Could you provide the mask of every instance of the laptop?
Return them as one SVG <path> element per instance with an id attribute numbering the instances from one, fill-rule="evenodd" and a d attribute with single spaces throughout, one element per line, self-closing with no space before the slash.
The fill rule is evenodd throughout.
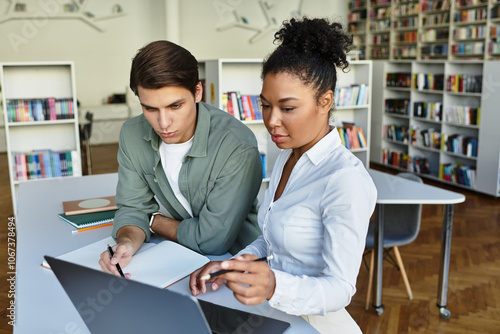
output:
<path id="1" fill-rule="evenodd" d="M 290 324 L 283 321 L 214 304 L 172 291 L 155 287 L 85 267 L 45 255 L 46 260 L 82 318 L 91 333 L 134 333 L 184 333 L 188 334 L 199 333 L 226 333 L 281 334 L 289 328 Z"/>

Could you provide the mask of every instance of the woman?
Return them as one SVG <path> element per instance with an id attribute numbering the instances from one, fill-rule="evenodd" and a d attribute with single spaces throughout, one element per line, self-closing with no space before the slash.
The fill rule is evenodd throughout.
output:
<path id="1" fill-rule="evenodd" d="M 343 146 L 337 130 L 329 125 L 330 111 L 334 102 L 337 67 L 343 70 L 349 65 L 345 55 L 352 40 L 343 30 L 340 23 L 330 23 L 324 19 L 304 19 L 300 21 L 291 18 L 275 35 L 275 40 L 282 43 L 264 62 L 262 71 L 263 85 L 261 95 L 263 119 L 273 141 L 282 151 L 278 157 L 258 217 L 262 235 L 240 252 L 230 261 L 212 262 L 191 275 L 190 287 L 194 295 L 206 292 L 206 281 L 215 290 L 224 282 L 233 291 L 236 298 L 242 303 L 252 305 L 268 300 L 271 306 L 290 314 L 301 315 L 322 333 L 361 333 L 360 329 L 345 309 L 355 292 L 355 284 L 361 261 L 370 216 L 375 206 L 376 189 L 363 164 Z M 206 280 L 200 278 L 221 269 L 229 269 L 234 271 Z M 270 255 L 274 257 L 268 262 L 253 260 Z"/>

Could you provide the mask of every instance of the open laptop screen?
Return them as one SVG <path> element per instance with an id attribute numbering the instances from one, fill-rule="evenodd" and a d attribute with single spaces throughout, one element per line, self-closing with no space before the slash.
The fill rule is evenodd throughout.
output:
<path id="1" fill-rule="evenodd" d="M 45 256 L 46 260 L 87 326 L 91 333 L 189 333 L 226 333 L 281 334 L 291 325 L 287 322 L 225 307 L 197 299 L 191 296 L 152 286 L 109 274 L 51 257 Z"/>

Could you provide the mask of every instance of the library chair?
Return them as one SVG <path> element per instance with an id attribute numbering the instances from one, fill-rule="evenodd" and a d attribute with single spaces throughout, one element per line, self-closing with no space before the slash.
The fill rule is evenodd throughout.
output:
<path id="1" fill-rule="evenodd" d="M 409 244 L 415 240 L 419 232 L 421 220 L 422 204 L 388 204 L 384 206 L 384 251 L 383 258 L 395 266 L 400 271 L 410 300 L 414 298 L 403 263 L 398 247 Z M 365 308 L 369 310 L 369 305 L 372 297 L 371 295 L 372 291 L 374 267 L 374 227 L 375 221 L 371 220 L 366 240 L 366 248 L 365 255 L 370 255 L 368 286 L 366 300 Z M 416 182 L 423 183 L 422 179 L 417 175 L 410 173 L 400 173 L 396 175 Z M 391 251 L 394 253 L 395 259 L 391 256 Z"/>
<path id="2" fill-rule="evenodd" d="M 85 115 L 85 123 L 80 125 L 80 140 L 82 151 L 82 157 L 84 158 L 86 165 L 87 175 L 92 175 L 92 163 L 91 150 L 90 139 L 92 131 L 93 113 L 87 111 Z"/>

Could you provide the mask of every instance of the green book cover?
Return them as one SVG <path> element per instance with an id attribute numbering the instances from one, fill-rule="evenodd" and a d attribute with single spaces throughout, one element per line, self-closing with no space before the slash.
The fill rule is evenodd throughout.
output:
<path id="1" fill-rule="evenodd" d="M 103 211 L 90 213 L 71 215 L 66 215 L 62 213 L 58 215 L 62 220 L 79 229 L 91 227 L 105 224 L 113 222 L 116 210 L 109 210 L 107 211 Z"/>

